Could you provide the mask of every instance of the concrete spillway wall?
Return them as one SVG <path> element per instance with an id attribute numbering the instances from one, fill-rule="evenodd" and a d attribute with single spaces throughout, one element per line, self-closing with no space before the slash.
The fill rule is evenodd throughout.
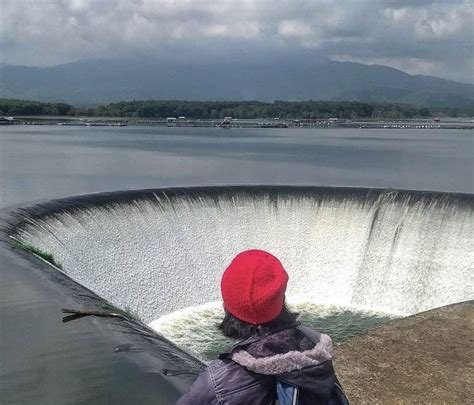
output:
<path id="1" fill-rule="evenodd" d="M 267 249 L 280 257 L 290 276 L 288 296 L 317 303 L 370 309 L 396 314 L 409 314 L 474 298 L 474 196 L 424 192 L 298 187 L 221 187 L 210 188 L 152 190 L 103 194 L 72 198 L 38 205 L 18 212 L 23 224 L 13 236 L 53 254 L 72 278 L 119 306 L 134 309 L 146 323 L 178 309 L 219 299 L 219 282 L 222 271 L 236 253 L 247 248 Z"/>

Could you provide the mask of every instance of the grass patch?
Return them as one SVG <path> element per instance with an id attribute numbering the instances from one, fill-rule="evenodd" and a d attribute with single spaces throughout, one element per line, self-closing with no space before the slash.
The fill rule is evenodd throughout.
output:
<path id="1" fill-rule="evenodd" d="M 10 244 L 14 247 L 36 255 L 40 257 L 49 263 L 62 270 L 63 270 L 62 264 L 55 259 L 52 253 L 42 250 L 30 244 L 14 239 Z"/>
<path id="2" fill-rule="evenodd" d="M 107 311 L 120 314 L 125 316 L 127 318 L 135 320 L 142 321 L 141 320 L 136 310 L 133 309 L 129 306 L 125 306 L 125 308 L 123 309 L 119 308 L 114 305 L 107 302 L 105 303 L 99 304 L 101 308 Z"/>
<path id="3" fill-rule="evenodd" d="M 128 316 L 128 317 L 133 319 L 140 320 L 139 316 L 137 311 L 133 309 L 129 306 L 125 306 L 124 310 L 122 312 Z"/>

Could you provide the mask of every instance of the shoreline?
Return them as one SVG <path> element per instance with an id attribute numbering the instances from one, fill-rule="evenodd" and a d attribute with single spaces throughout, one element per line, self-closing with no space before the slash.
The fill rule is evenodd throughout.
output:
<path id="1" fill-rule="evenodd" d="M 225 129 L 240 128 L 285 129 L 314 128 L 342 128 L 365 129 L 474 129 L 474 118 L 434 120 L 430 119 L 388 119 L 384 120 L 378 119 L 338 119 L 334 118 L 328 119 L 229 119 L 225 120 L 217 119 L 159 119 L 103 117 L 85 117 L 81 118 L 73 117 L 41 116 L 20 116 L 10 117 L 0 124 L 7 125 L 46 125 L 95 127 L 156 126 L 200 128 L 221 128 Z"/>

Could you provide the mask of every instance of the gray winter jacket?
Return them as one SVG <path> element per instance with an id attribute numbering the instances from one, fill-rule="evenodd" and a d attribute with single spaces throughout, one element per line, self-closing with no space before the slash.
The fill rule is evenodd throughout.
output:
<path id="1" fill-rule="evenodd" d="M 275 404 L 277 399 L 276 390 L 277 381 L 300 388 L 298 404 L 348 404 L 332 366 L 333 347 L 330 337 L 306 327 L 293 327 L 270 333 L 261 332 L 234 346 L 231 352 L 222 354 L 219 359 L 211 362 L 206 371 L 199 376 L 188 393 L 178 400 L 177 405 L 223 404 Z"/>

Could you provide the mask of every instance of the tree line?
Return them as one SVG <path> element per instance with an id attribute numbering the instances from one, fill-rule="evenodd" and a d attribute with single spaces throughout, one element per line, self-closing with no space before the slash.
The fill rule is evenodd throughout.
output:
<path id="1" fill-rule="evenodd" d="M 206 119 L 221 119 L 228 116 L 241 119 L 269 118 L 294 119 L 316 119 L 339 118 L 351 119 L 360 118 L 388 118 L 397 119 L 439 116 L 474 116 L 474 108 L 433 108 L 402 104 L 382 104 L 351 101 L 300 101 L 296 102 L 282 101 L 269 102 L 249 101 L 200 101 L 154 100 L 119 102 L 91 107 L 81 107 L 64 103 L 42 102 L 8 99 L 0 99 L 0 116 L 74 116 L 141 118 L 160 118 L 186 116 L 187 118 Z"/>

